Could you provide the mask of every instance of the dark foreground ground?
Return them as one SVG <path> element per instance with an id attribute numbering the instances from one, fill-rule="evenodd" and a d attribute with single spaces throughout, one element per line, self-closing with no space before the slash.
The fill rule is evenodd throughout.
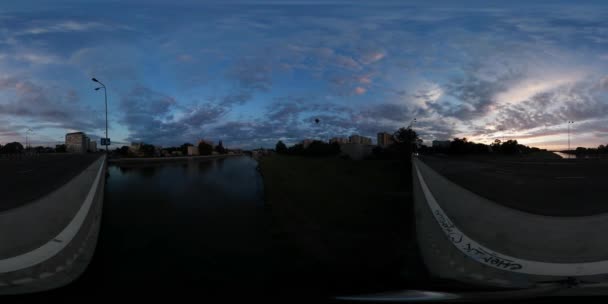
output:
<path id="1" fill-rule="evenodd" d="M 0 193 L 2 193 L 2 198 L 0 201 L 0 212 L 8 210 L 22 205 L 37 199 L 58 188 L 70 180 L 91 164 L 102 154 L 42 154 L 40 155 L 23 157 L 21 158 L 0 158 Z"/>
<path id="2" fill-rule="evenodd" d="M 511 208 L 542 215 L 557 216 L 585 216 L 608 212 L 608 203 L 606 199 L 608 192 L 608 159 L 553 159 L 510 157 L 441 157 L 421 156 L 420 158 L 434 169 L 452 181 L 482 196 Z"/>
<path id="3" fill-rule="evenodd" d="M 276 286 L 276 291 L 291 294 L 316 294 L 325 295 L 352 294 L 402 289 L 423 286 L 427 276 L 416 246 L 412 200 L 410 164 L 398 161 L 355 161 L 335 159 L 322 159 L 281 156 L 273 156 L 261 159 L 260 166 L 264 179 L 266 200 L 272 219 L 272 232 L 273 244 L 291 252 L 281 255 L 290 259 L 277 259 L 274 275 L 284 283 Z"/>

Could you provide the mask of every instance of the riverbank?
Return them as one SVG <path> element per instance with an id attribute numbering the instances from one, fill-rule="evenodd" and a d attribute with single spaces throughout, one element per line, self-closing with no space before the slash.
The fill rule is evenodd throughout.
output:
<path id="1" fill-rule="evenodd" d="M 166 162 L 170 162 L 196 160 L 214 159 L 218 159 L 237 156 L 242 156 L 246 154 L 226 154 L 216 155 L 194 156 L 190 156 L 168 157 L 159 157 L 125 158 L 113 158 L 108 161 L 110 164 L 123 163 L 149 163 Z"/>
<path id="2" fill-rule="evenodd" d="M 311 158 L 275 155 L 259 159 L 260 170 L 264 178 L 265 200 L 271 216 L 272 226 L 272 236 L 277 248 L 288 251 L 290 259 L 277 259 L 275 269 L 291 286 L 285 292 L 314 290 L 329 295 L 368 292 L 393 289 L 402 289 L 413 285 L 408 282 L 425 279 L 425 275 L 414 238 L 414 218 L 412 204 L 410 163 L 391 160 L 356 161 L 333 158 Z M 290 277 L 289 273 L 298 273 L 298 277 Z"/>

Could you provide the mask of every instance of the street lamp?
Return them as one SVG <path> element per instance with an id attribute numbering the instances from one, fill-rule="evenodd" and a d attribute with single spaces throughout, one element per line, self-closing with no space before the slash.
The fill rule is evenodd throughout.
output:
<path id="1" fill-rule="evenodd" d="M 30 148 L 29 147 L 29 133 L 33 132 L 33 130 L 29 128 L 26 131 L 26 149 Z"/>
<path id="2" fill-rule="evenodd" d="M 571 152 L 570 143 L 570 125 L 574 123 L 573 121 L 568 121 L 568 150 L 569 154 Z"/>
<path id="3" fill-rule="evenodd" d="M 108 128 L 107 109 L 107 91 L 106 86 L 95 78 L 92 78 L 91 80 L 100 84 L 102 86 L 94 89 L 97 91 L 102 88 L 104 89 L 105 111 L 105 139 L 106 153 L 108 153 Z"/>

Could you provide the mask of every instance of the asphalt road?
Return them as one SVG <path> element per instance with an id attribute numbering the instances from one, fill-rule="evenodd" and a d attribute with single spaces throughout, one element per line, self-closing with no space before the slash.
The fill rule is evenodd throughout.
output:
<path id="1" fill-rule="evenodd" d="M 12 159 L 0 158 L 0 212 L 24 205 L 37 199 L 58 188 L 80 173 L 84 169 L 95 161 L 102 154 L 40 154 L 40 155 L 24 157 L 17 159 Z"/>
<path id="2" fill-rule="evenodd" d="M 608 159 L 586 159 L 552 160 L 541 161 L 537 160 L 525 160 L 506 157 L 500 158 L 442 157 L 420 156 L 421 160 L 450 180 L 479 195 L 508 207 L 531 213 L 552 216 L 585 216 L 608 212 Z"/>

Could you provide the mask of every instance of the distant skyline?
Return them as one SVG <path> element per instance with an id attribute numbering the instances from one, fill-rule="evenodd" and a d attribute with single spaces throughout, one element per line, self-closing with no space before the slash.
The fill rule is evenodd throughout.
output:
<path id="1" fill-rule="evenodd" d="M 32 145 L 55 145 L 68 132 L 83 131 L 96 140 L 105 133 L 103 92 L 94 90 L 93 76 L 108 85 L 110 137 L 118 146 L 137 140 L 171 147 L 203 138 L 237 148 L 273 147 L 278 140 L 291 144 L 306 138 L 328 138 L 361 134 L 375 139 L 377 132 L 397 130 L 417 118 L 415 129 L 426 143 L 460 136 L 488 144 L 496 140 L 516 139 L 523 144 L 551 149 L 567 148 L 567 121 L 572 119 L 572 146 L 596 147 L 608 143 L 608 5 L 602 1 L 534 1 L 406 1 L 343 2 L 295 1 L 236 2 L 162 1 L 65 1 L 41 2 L 21 1 L 0 4 L 0 144 L 12 141 L 24 142 L 27 128 Z"/>

